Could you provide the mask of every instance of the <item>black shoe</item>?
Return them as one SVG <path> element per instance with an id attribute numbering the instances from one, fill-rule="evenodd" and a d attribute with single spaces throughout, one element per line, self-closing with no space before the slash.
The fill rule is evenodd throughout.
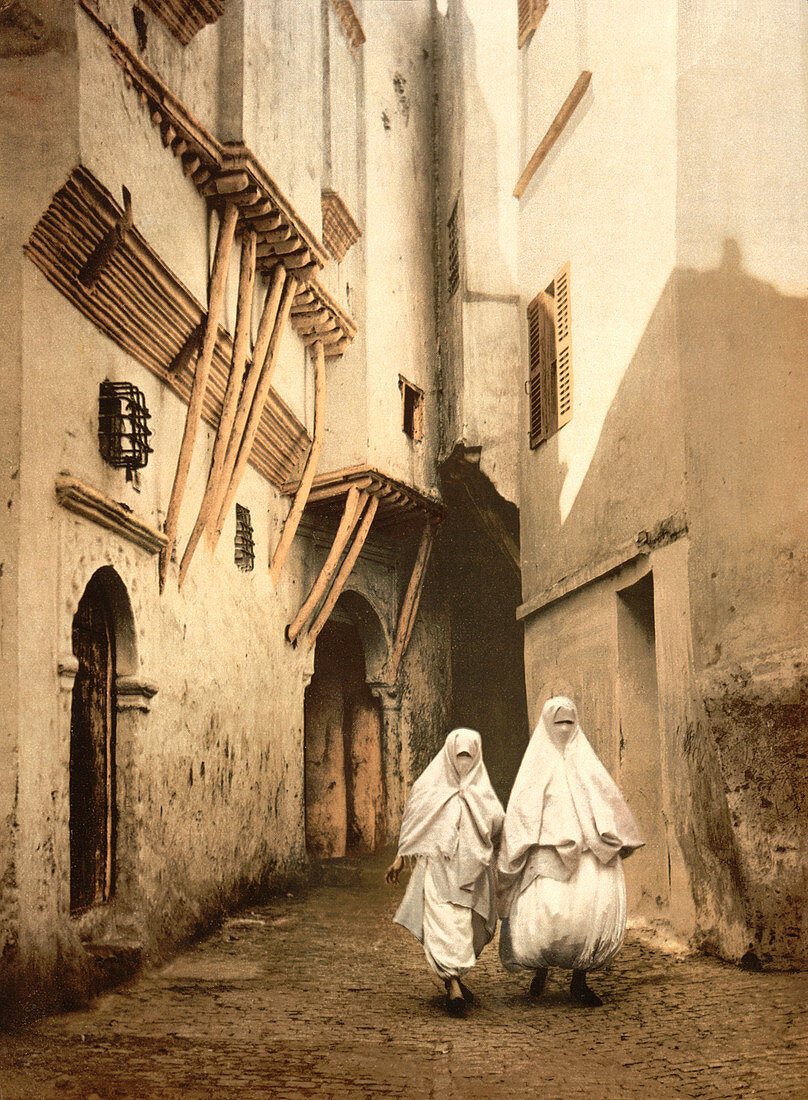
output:
<path id="1" fill-rule="evenodd" d="M 450 990 L 450 981 L 445 981 L 446 991 L 446 1007 L 450 1015 L 458 1017 L 464 1015 L 466 1006 L 466 1001 L 462 995 L 458 996 L 452 996 Z"/>
<path id="2" fill-rule="evenodd" d="M 460 988 L 463 996 L 464 1001 L 468 1004 L 472 1004 L 475 999 L 473 992 L 461 981 L 459 981 Z"/>
<path id="3" fill-rule="evenodd" d="M 539 968 L 536 972 L 530 986 L 529 991 L 530 996 L 537 998 L 542 995 L 545 985 L 548 973 L 547 968 Z"/>
<path id="4" fill-rule="evenodd" d="M 598 1007 L 603 1005 L 602 999 L 584 982 L 582 985 L 572 984 L 570 988 L 570 993 L 572 998 L 582 1005 L 588 1007 Z"/>

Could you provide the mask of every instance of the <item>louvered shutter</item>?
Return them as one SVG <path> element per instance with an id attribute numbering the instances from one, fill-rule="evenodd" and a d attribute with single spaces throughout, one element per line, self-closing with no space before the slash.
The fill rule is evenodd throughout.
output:
<path id="1" fill-rule="evenodd" d="M 550 430 L 552 403 L 552 394 L 550 386 L 554 341 L 554 326 L 552 301 L 546 293 L 540 292 L 527 306 L 529 358 L 529 390 L 530 446 L 534 448 L 547 438 Z"/>
<path id="2" fill-rule="evenodd" d="M 539 25 L 540 21 L 548 6 L 549 0 L 518 0 L 518 46 L 520 50 L 529 36 Z"/>
<path id="3" fill-rule="evenodd" d="M 555 384 L 556 407 L 555 430 L 559 429 L 572 419 L 573 411 L 573 386 L 570 295 L 570 265 L 566 264 L 557 274 L 554 281 L 555 319 Z"/>

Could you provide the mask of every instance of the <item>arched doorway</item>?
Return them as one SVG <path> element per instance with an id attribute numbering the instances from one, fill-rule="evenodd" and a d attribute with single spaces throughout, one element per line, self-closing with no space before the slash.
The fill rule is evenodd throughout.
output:
<path id="1" fill-rule="evenodd" d="M 382 753 L 382 709 L 367 684 L 366 654 L 359 628 L 340 604 L 317 638 L 313 678 L 306 691 L 304 712 L 306 841 L 308 854 L 316 859 L 381 852 L 385 845 L 386 798 Z"/>
<path id="2" fill-rule="evenodd" d="M 125 586 L 113 568 L 105 567 L 96 571 L 90 579 L 80 600 L 72 622 L 72 650 L 77 662 L 71 702 L 69 780 L 70 911 L 76 913 L 110 900 L 115 888 L 115 854 L 117 823 L 116 790 L 116 750 L 117 678 L 122 669 L 129 671 L 134 659 L 134 631 L 130 605 Z"/>

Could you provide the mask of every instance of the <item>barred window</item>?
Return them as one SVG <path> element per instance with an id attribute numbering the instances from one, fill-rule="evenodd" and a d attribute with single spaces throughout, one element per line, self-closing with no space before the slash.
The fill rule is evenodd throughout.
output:
<path id="1" fill-rule="evenodd" d="M 252 524 L 249 509 L 236 503 L 235 561 L 236 565 L 243 571 L 252 571 L 254 567 L 254 545 Z"/>
<path id="2" fill-rule="evenodd" d="M 402 394 L 402 429 L 407 436 L 417 443 L 423 438 L 423 427 L 424 395 L 423 391 L 400 375 L 399 384 Z"/>

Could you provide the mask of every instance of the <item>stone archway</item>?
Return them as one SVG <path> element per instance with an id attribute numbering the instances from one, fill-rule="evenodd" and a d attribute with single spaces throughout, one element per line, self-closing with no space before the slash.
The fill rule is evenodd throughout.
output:
<path id="1" fill-rule="evenodd" d="M 385 845 L 386 796 L 382 742 L 382 709 L 369 684 L 385 644 L 384 633 L 369 604 L 354 592 L 344 594 L 316 641 L 313 679 L 306 690 L 304 712 L 306 842 L 309 855 L 315 858 L 333 858 L 348 855 L 365 855 L 381 851 Z"/>

